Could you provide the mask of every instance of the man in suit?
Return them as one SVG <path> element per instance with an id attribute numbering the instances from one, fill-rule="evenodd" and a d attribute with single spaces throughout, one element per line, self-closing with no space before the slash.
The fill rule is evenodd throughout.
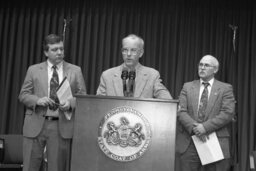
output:
<path id="1" fill-rule="evenodd" d="M 163 84 L 158 71 L 152 68 L 147 67 L 140 64 L 139 60 L 142 56 L 144 52 L 144 42 L 141 38 L 133 34 L 126 37 L 122 40 L 122 50 L 121 50 L 123 58 L 124 63 L 119 66 L 109 69 L 103 72 L 100 79 L 100 83 L 97 91 L 97 95 L 117 96 L 138 97 L 147 98 L 151 98 L 172 99 L 172 98 L 169 92 Z"/>
<path id="2" fill-rule="evenodd" d="M 71 88 L 72 94 L 86 94 L 86 89 L 83 76 L 80 67 L 71 64 L 64 61 L 64 46 L 61 37 L 51 33 L 50 35 L 46 36 L 44 42 L 44 54 L 48 59 L 41 63 L 33 65 L 29 67 L 23 84 L 20 92 L 19 99 L 26 107 L 25 119 L 23 129 L 23 157 L 24 171 L 38 171 L 42 162 L 45 146 L 48 164 L 48 171 L 63 171 L 69 168 L 70 145 L 73 129 L 73 121 L 74 117 L 72 114 L 75 108 L 75 98 L 68 99 L 60 104 L 56 94 L 56 88 L 64 78 L 68 80 Z M 65 116 L 64 113 L 68 113 L 71 115 L 71 119 Z"/>
<path id="3" fill-rule="evenodd" d="M 180 167 L 179 171 L 198 171 L 201 169 L 207 171 L 228 171 L 230 167 L 230 145 L 229 147 L 230 135 L 227 127 L 233 118 L 235 107 L 235 102 L 232 85 L 221 82 L 214 78 L 214 76 L 217 72 L 219 67 L 219 63 L 217 59 L 210 55 L 205 55 L 200 61 L 198 68 L 198 74 L 201 80 L 195 80 L 191 82 L 185 83 L 179 97 L 180 102 L 179 107 L 177 129 L 177 138 L 176 142 L 178 158 L 177 159 L 180 163 Z M 196 135 L 203 142 L 207 141 L 208 135 L 213 132 L 216 132 L 225 159 L 220 161 L 202 166 L 194 144 L 191 137 L 192 135 Z"/>

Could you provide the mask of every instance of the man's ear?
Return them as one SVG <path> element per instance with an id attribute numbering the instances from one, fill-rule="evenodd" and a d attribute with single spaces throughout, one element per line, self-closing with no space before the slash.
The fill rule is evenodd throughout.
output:
<path id="1" fill-rule="evenodd" d="M 43 52 L 46 57 L 48 57 L 48 53 L 45 51 L 43 51 Z"/>
<path id="2" fill-rule="evenodd" d="M 216 67 L 215 66 L 214 73 L 215 75 L 218 71 L 218 68 Z"/>
<path id="3" fill-rule="evenodd" d="M 142 49 L 141 48 L 139 57 L 143 57 L 142 56 L 144 53 L 144 49 Z"/>

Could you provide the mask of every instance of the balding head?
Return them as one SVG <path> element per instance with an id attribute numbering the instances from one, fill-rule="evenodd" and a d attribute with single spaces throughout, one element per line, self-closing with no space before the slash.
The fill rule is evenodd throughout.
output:
<path id="1" fill-rule="evenodd" d="M 205 55 L 205 57 L 204 55 L 200 61 L 198 70 L 198 72 L 199 76 L 202 80 L 207 81 L 211 80 L 218 71 L 219 67 L 219 63 L 217 59 L 211 55 Z"/>
<path id="2" fill-rule="evenodd" d="M 200 61 L 201 63 L 202 59 L 204 61 L 208 60 L 206 61 L 209 61 L 212 66 L 216 67 L 217 71 L 219 68 L 219 62 L 218 61 L 214 56 L 210 55 L 205 55 L 205 57 L 204 55 Z"/>
<path id="3" fill-rule="evenodd" d="M 141 58 L 144 52 L 143 47 L 144 49 L 144 43 L 143 39 L 136 35 L 132 34 L 130 35 L 129 35 L 122 40 L 122 54 L 124 62 L 125 67 L 130 68 L 128 69 L 133 69 L 137 66 L 139 62 L 139 58 Z"/>
<path id="4" fill-rule="evenodd" d="M 123 46 L 126 42 L 130 42 L 131 41 L 136 42 L 137 45 L 139 49 L 144 49 L 144 42 L 142 38 L 134 34 L 131 34 L 129 35 L 122 40 L 122 42 Z"/>

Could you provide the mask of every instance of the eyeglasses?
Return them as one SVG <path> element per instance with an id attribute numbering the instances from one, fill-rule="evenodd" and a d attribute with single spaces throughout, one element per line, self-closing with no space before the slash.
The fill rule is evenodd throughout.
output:
<path id="1" fill-rule="evenodd" d="M 208 68 L 213 67 L 215 66 L 205 63 L 207 64 L 201 63 L 199 63 L 198 66 L 200 68 L 204 68 L 202 67 Z"/>
<path id="2" fill-rule="evenodd" d="M 139 53 L 140 49 L 132 48 L 133 49 L 122 48 L 121 50 L 122 54 L 126 55 L 130 52 L 131 55 L 137 55 Z"/>

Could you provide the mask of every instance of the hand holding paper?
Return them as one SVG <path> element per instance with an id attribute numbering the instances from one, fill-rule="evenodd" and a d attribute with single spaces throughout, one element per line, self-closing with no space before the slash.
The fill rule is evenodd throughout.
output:
<path id="1" fill-rule="evenodd" d="M 201 136 L 205 134 L 206 132 L 205 128 L 204 128 L 203 124 L 199 123 L 194 123 L 193 126 L 194 126 L 193 131 L 197 136 Z"/>
<path id="2" fill-rule="evenodd" d="M 66 111 L 70 109 L 70 101 L 68 100 L 62 103 L 60 103 L 59 107 L 62 111 Z"/>
<path id="3" fill-rule="evenodd" d="M 69 82 L 66 77 L 65 77 L 59 87 L 58 86 L 57 95 L 58 96 L 61 106 L 60 104 L 60 109 L 67 110 L 65 109 L 70 107 L 70 103 L 69 100 L 73 98 L 72 92 L 71 89 Z M 70 120 L 72 115 L 72 112 L 66 111 L 64 113 L 66 117 L 66 119 Z"/>
<path id="4" fill-rule="evenodd" d="M 221 148 L 220 145 L 219 141 L 217 137 L 216 132 L 212 132 L 214 133 L 209 134 L 209 138 L 204 142 L 203 142 L 195 135 L 192 136 L 193 141 L 197 150 L 197 152 L 201 161 L 202 165 L 204 165 L 218 161 L 224 159 L 224 156 Z"/>

